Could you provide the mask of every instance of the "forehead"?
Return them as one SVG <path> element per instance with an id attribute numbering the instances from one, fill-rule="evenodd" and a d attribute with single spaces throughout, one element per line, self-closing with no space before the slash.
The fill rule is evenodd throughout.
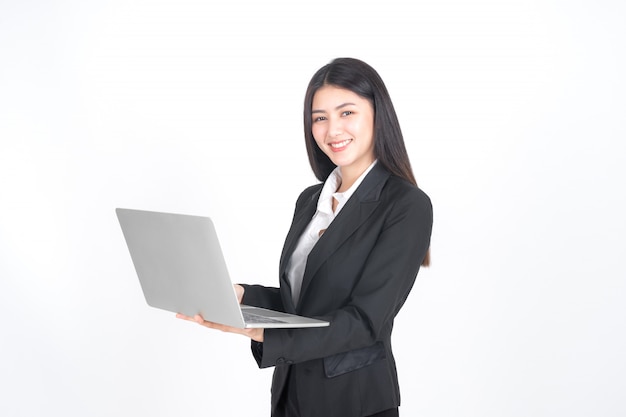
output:
<path id="1" fill-rule="evenodd" d="M 321 109 L 332 108 L 347 103 L 351 103 L 357 105 L 363 105 L 370 104 L 369 101 L 355 93 L 347 89 L 329 85 L 325 85 L 317 90 L 313 97 L 313 109 Z"/>

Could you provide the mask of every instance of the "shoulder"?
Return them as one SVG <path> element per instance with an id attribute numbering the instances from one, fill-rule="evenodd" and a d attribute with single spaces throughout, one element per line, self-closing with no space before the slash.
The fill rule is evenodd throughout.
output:
<path id="1" fill-rule="evenodd" d="M 381 198 L 390 198 L 394 200 L 403 201 L 407 203 L 414 204 L 432 210 L 432 203 L 430 197 L 420 188 L 400 177 L 392 175 L 390 175 L 383 189 Z"/>
<path id="2" fill-rule="evenodd" d="M 319 184 L 312 185 L 304 189 L 300 194 L 297 200 L 298 205 L 299 204 L 303 201 L 310 199 L 316 196 L 321 190 L 324 184 L 322 183 L 317 183 Z"/>
<path id="3" fill-rule="evenodd" d="M 387 224 L 394 224 L 397 222 L 407 222 L 413 226 L 409 228 L 418 227 L 421 229 L 428 230 L 432 229 L 433 217 L 433 209 L 431 199 L 423 190 L 411 183 L 399 177 L 391 175 L 385 184 L 381 193 L 381 207 L 386 214 Z"/>
<path id="4" fill-rule="evenodd" d="M 323 183 L 319 183 L 305 188 L 300 194 L 296 202 L 296 209 L 312 201 L 316 202 L 320 192 L 323 186 Z"/>

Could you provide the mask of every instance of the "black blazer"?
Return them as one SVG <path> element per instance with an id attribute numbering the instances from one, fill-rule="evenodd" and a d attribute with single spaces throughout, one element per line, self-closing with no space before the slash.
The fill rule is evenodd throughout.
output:
<path id="1" fill-rule="evenodd" d="M 318 184 L 303 191 L 297 201 L 293 221 L 285 242 L 280 262 L 280 289 L 246 284 L 243 303 L 329 320 L 330 327 L 299 329 L 265 329 L 263 343 L 252 342 L 253 353 L 260 367 L 275 366 L 272 388 L 272 413 L 282 393 L 289 373 L 296 379 L 297 395 L 303 417 L 361 417 L 399 406 L 400 398 L 396 368 L 390 341 L 394 318 L 407 298 L 430 243 L 432 223 L 432 207 L 428 196 L 410 183 L 389 173 L 378 162 L 369 173 L 311 251 L 306 265 L 299 302 L 294 305 L 286 275 L 286 267 L 300 236 L 314 215 L 323 184 Z"/>

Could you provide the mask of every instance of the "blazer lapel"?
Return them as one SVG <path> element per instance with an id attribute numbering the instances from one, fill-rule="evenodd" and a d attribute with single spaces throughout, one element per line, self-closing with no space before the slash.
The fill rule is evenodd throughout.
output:
<path id="1" fill-rule="evenodd" d="M 304 295 L 313 277 L 322 264 L 332 255 L 343 242 L 348 239 L 371 214 L 378 205 L 380 194 L 385 183 L 390 174 L 383 168 L 381 164 L 377 163 L 368 174 L 352 196 L 314 246 L 308 257 L 302 284 L 300 298 Z M 316 203 L 313 211 L 297 234 L 295 240 L 296 241 L 310 220 L 315 211 Z M 317 202 L 318 192 L 315 197 Z"/>
<path id="2" fill-rule="evenodd" d="M 295 215 L 290 229 L 287 235 L 280 259 L 279 268 L 279 273 L 280 285 L 284 306 L 287 312 L 295 312 L 295 306 L 293 305 L 291 293 L 291 286 L 286 277 L 286 270 L 288 262 L 298 242 L 300 237 L 316 212 L 318 199 L 323 185 L 321 183 L 319 189 L 305 202 L 303 206 Z"/>

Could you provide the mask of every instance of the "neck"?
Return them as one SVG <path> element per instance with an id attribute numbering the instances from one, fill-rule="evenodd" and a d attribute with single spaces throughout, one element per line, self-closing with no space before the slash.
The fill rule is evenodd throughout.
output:
<path id="1" fill-rule="evenodd" d="M 338 188 L 336 192 L 344 192 L 350 188 L 363 173 L 369 167 L 373 161 L 362 167 L 340 167 L 341 177 L 341 183 Z"/>
<path id="2" fill-rule="evenodd" d="M 341 175 L 342 175 L 341 183 L 340 184 L 337 190 L 337 192 L 344 192 L 350 188 L 353 185 L 360 174 L 355 176 L 347 175 L 342 171 Z"/>

